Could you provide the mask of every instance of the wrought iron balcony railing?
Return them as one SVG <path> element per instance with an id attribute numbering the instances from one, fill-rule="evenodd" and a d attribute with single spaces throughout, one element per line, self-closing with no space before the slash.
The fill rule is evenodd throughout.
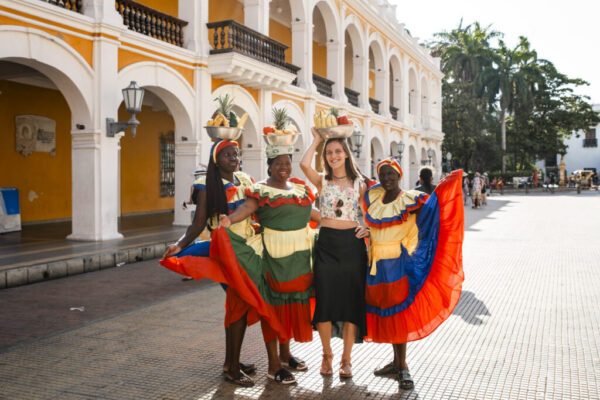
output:
<path id="1" fill-rule="evenodd" d="M 325 96 L 332 98 L 333 96 L 333 86 L 334 82 L 318 75 L 313 73 L 313 81 L 315 84 L 319 93 Z"/>
<path id="2" fill-rule="evenodd" d="M 82 5 L 83 1 L 81 0 L 41 0 L 47 3 L 55 5 L 66 9 L 80 13 L 82 13 Z"/>
<path id="3" fill-rule="evenodd" d="M 381 101 L 373 98 L 369 98 L 369 102 L 374 113 L 379 114 L 379 110 Z"/>
<path id="4" fill-rule="evenodd" d="M 598 143 L 597 138 L 587 138 L 583 139 L 583 147 L 598 147 Z"/>
<path id="5" fill-rule="evenodd" d="M 251 57 L 260 61 L 274 65 L 293 73 L 297 73 L 300 68 L 286 62 L 285 59 L 285 50 L 289 47 L 275 40 L 233 20 L 227 20 L 225 21 L 212 22 L 207 24 L 209 31 L 209 40 L 212 32 L 212 48 L 209 54 L 218 54 L 232 52 L 236 52 Z"/>
<path id="6" fill-rule="evenodd" d="M 399 109 L 398 107 L 390 106 L 390 111 L 391 115 L 394 120 L 398 120 L 398 115 Z"/>
<path id="7" fill-rule="evenodd" d="M 183 28 L 189 23 L 131 0 L 116 0 L 116 9 L 123 18 L 123 22 L 130 30 L 179 46 L 183 46 Z"/>
<path id="8" fill-rule="evenodd" d="M 348 102 L 352 105 L 358 107 L 359 105 L 359 97 L 360 93 L 346 87 L 345 89 L 345 93 L 348 99 Z"/>

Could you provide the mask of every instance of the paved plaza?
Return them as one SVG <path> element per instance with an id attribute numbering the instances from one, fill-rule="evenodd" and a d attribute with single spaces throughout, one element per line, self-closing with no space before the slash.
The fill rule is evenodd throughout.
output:
<path id="1" fill-rule="evenodd" d="M 594 192 L 581 194 L 549 194 L 492 196 L 486 209 L 476 210 L 466 207 L 465 243 L 463 249 L 465 277 L 462 297 L 452 316 L 428 338 L 408 345 L 408 362 L 415 381 L 415 390 L 403 393 L 394 379 L 373 377 L 372 370 L 392 359 L 390 345 L 366 344 L 356 345 L 353 352 L 354 379 L 343 381 L 319 376 L 321 349 L 316 332 L 312 343 L 291 345 L 293 353 L 308 362 L 309 371 L 296 373 L 298 384 L 287 387 L 269 382 L 266 377 L 266 355 L 258 324 L 248 329 L 242 352 L 242 361 L 257 363 L 256 387 L 243 389 L 224 382 L 221 373 L 224 350 L 222 321 L 224 294 L 220 286 L 207 282 L 182 282 L 180 277 L 150 261 L 0 291 L 0 399 L 191 399 L 353 399 L 600 399 L 600 195 Z M 341 342 L 334 340 L 334 366 L 340 362 Z"/>

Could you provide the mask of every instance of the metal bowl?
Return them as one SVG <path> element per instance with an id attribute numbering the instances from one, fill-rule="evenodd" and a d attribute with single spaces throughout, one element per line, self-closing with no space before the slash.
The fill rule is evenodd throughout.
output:
<path id="1" fill-rule="evenodd" d="M 317 131 L 321 136 L 324 140 L 336 138 L 347 138 L 351 136 L 354 130 L 354 124 L 345 124 L 343 125 L 339 125 L 330 127 L 322 128 L 316 128 Z"/>
<path id="2" fill-rule="evenodd" d="M 295 144 L 301 134 L 300 133 L 292 134 L 281 134 L 279 135 L 271 133 L 263 136 L 267 144 L 281 146 L 287 146 Z"/>
<path id="3" fill-rule="evenodd" d="M 234 140 L 240 137 L 240 136 L 244 128 L 235 127 L 213 126 L 204 126 L 210 138 L 214 140 L 225 139 L 230 139 Z"/>

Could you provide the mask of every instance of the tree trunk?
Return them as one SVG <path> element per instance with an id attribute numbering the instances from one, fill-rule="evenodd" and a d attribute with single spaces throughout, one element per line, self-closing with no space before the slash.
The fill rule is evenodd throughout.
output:
<path id="1" fill-rule="evenodd" d="M 501 107 L 500 123 L 501 121 L 501 138 L 502 160 L 502 174 L 504 175 L 506 172 L 506 128 L 505 113 L 505 109 Z"/>

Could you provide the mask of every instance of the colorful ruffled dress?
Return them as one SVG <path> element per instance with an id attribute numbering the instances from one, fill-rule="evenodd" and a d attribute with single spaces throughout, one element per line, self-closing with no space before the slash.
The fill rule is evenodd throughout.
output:
<path id="1" fill-rule="evenodd" d="M 313 250 L 316 234 L 309 226 L 312 204 L 315 198 L 310 188 L 301 179 L 289 178 L 293 188 L 289 190 L 279 189 L 256 183 L 252 188 L 246 190 L 246 197 L 258 200 L 259 207 L 255 214 L 260 224 L 260 234 L 245 239 L 230 229 L 219 229 L 214 232 L 211 248 L 211 257 L 219 260 L 223 266 L 224 274 L 229 278 L 228 282 L 244 300 L 255 306 L 259 314 L 267 326 L 263 325 L 263 335 L 266 343 L 278 337 L 281 342 L 286 342 L 292 338 L 299 342 L 312 341 L 310 298 L 313 290 Z"/>
<path id="2" fill-rule="evenodd" d="M 160 264 L 180 274 L 198 279 L 208 278 L 221 283 L 227 283 L 227 279 L 223 274 L 221 266 L 213 259 L 209 258 L 210 241 L 200 241 L 187 247 L 180 252 L 165 260 L 161 260 Z M 227 288 L 227 294 L 225 324 L 226 327 L 248 313 L 247 321 L 249 325 L 258 321 L 258 316 L 249 304 L 240 299 L 235 291 Z M 231 213 L 245 201 L 245 191 L 254 185 L 254 178 L 238 170 L 234 175 L 240 183 L 237 187 L 231 182 L 223 179 L 224 187 L 228 204 L 228 212 Z M 256 234 L 250 217 L 233 225 L 229 228 L 242 238 L 249 238 Z M 194 183 L 194 188 L 206 192 L 206 176 L 201 176 Z M 213 216 L 207 220 L 207 225 L 210 230 L 216 229 L 218 225 L 218 216 Z"/>
<path id="3" fill-rule="evenodd" d="M 365 193 L 363 205 L 366 223 L 370 226 L 370 251 L 366 282 L 367 322 L 368 340 L 380 343 L 404 343 L 424 338 L 435 330 L 452 312 L 460 297 L 464 276 L 462 266 L 462 245 L 464 233 L 464 214 L 462 194 L 462 171 L 454 171 L 438 185 L 435 191 L 430 195 L 414 190 L 403 192 L 392 202 L 383 204 L 385 190 L 378 184 L 372 187 Z"/>

